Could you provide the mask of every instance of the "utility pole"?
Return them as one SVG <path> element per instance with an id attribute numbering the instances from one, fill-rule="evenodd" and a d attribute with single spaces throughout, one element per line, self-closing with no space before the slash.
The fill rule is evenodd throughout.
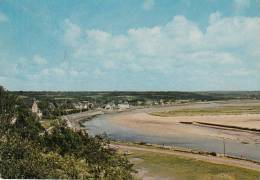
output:
<path id="1" fill-rule="evenodd" d="M 223 153 L 225 157 L 226 151 L 225 138 L 223 136 Z"/>

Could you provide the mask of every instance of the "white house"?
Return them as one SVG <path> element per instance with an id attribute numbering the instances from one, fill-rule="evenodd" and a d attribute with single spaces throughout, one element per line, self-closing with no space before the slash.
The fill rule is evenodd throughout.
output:
<path id="1" fill-rule="evenodd" d="M 123 104 L 118 104 L 118 108 L 121 110 L 125 110 L 130 108 L 130 105 L 127 103 Z"/>
<path id="2" fill-rule="evenodd" d="M 42 116 L 42 113 L 38 107 L 37 103 L 34 99 L 34 101 L 32 105 L 32 113 L 35 113 L 41 120 Z"/>

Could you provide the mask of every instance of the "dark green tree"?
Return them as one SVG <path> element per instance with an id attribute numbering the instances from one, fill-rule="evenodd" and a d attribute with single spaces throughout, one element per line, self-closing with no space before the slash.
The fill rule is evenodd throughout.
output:
<path id="1" fill-rule="evenodd" d="M 60 120 L 47 132 L 38 121 L 37 117 L 32 114 L 22 99 L 16 96 L 0 87 L 0 162 L 0 173 L 2 178 L 47 178 L 84 179 L 132 179 L 133 165 L 128 161 L 126 157 L 119 154 L 109 148 L 109 141 L 101 136 L 92 137 L 83 131 L 75 131 L 69 128 L 64 121 Z"/>
<path id="2" fill-rule="evenodd" d="M 57 153 L 51 152 L 45 152 L 40 149 L 38 145 L 26 140 L 24 140 L 16 137 L 0 144 L 0 173 L 3 178 L 21 178 L 25 179 L 32 178 L 40 178 L 38 179 L 47 178 L 80 179 L 78 178 L 85 179 L 91 177 L 88 166 L 84 161 L 84 160 L 67 155 L 63 157 Z"/>

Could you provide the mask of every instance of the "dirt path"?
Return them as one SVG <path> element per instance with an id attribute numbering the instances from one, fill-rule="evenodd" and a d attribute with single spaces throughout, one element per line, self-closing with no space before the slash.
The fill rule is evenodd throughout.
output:
<path id="1" fill-rule="evenodd" d="M 218 157 L 202 155 L 174 151 L 172 150 L 158 149 L 146 147 L 139 147 L 127 145 L 121 145 L 115 144 L 119 149 L 126 150 L 141 151 L 157 153 L 172 155 L 182 156 L 183 157 L 190 158 L 207 162 L 218 164 L 220 164 L 232 166 L 239 167 L 247 169 L 255 170 L 259 172 L 260 172 L 260 164 L 257 164 L 252 162 L 241 160 L 234 159 L 223 157 Z"/>

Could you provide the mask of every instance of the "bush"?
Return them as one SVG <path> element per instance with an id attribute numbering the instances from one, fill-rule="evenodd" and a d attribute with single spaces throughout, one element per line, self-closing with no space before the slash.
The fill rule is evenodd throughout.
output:
<path id="1" fill-rule="evenodd" d="M 146 142 L 139 142 L 139 145 L 146 145 Z"/>
<path id="2" fill-rule="evenodd" d="M 217 153 L 215 152 L 210 152 L 210 155 L 213 156 L 217 156 Z"/>

